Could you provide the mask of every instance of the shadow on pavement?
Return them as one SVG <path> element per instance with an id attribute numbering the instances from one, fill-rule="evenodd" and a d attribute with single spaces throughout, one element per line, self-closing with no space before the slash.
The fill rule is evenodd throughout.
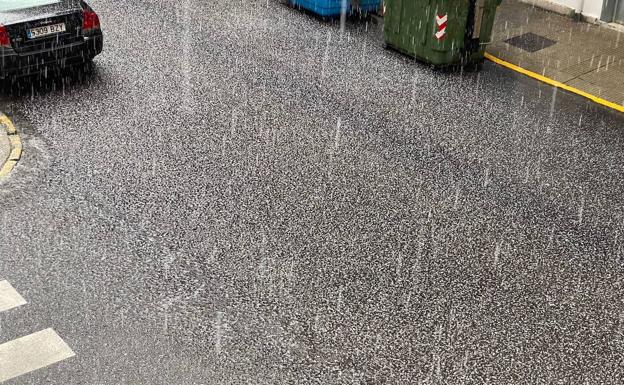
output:
<path id="1" fill-rule="evenodd" d="M 92 62 L 87 64 L 74 66 L 63 68 L 49 68 L 42 72 L 42 73 L 6 79 L 0 83 L 0 96 L 5 97 L 18 98 L 31 97 L 37 95 L 44 95 L 53 92 L 62 91 L 66 91 L 70 89 L 78 89 L 89 86 L 92 80 L 98 77 L 98 71 L 97 66 Z"/>

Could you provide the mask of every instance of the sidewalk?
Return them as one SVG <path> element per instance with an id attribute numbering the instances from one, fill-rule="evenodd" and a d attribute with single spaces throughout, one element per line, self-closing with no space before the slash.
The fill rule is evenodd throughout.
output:
<path id="1" fill-rule="evenodd" d="M 515 0 L 504 0 L 497 13 L 492 36 L 492 44 L 488 46 L 487 52 L 500 59 L 616 104 L 624 105 L 624 33 L 607 27 L 581 22 L 575 22 L 571 18 L 539 9 Z"/>

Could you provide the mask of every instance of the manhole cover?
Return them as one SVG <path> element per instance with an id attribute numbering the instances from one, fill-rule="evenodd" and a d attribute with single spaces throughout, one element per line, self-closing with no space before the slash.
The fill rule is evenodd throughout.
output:
<path id="1" fill-rule="evenodd" d="M 553 45 L 556 44 L 556 41 L 547 38 L 530 32 L 509 39 L 505 41 L 507 43 L 511 45 L 524 50 L 528 52 L 535 52 Z"/>

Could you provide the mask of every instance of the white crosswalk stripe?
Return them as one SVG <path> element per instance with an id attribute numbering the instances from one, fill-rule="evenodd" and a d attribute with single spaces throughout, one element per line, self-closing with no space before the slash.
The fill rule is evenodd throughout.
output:
<path id="1" fill-rule="evenodd" d="M 53 329 L 50 328 L 0 344 L 0 383 L 16 377 L 50 365 L 74 356 L 76 354 Z M 23 297 L 18 293 L 8 281 L 0 281 L 0 313 L 9 310 L 27 303 Z"/>
<path id="2" fill-rule="evenodd" d="M 23 305 L 27 303 L 22 297 L 12 286 L 8 281 L 4 280 L 0 282 L 0 312 L 2 312 Z"/>
<path id="3" fill-rule="evenodd" d="M 28 335 L 5 343 L 0 345 L 0 382 L 2 382 L 47 366 L 71 357 L 75 355 L 71 348 L 67 345 L 55 331 L 51 329 L 46 329 L 39 332 Z"/>

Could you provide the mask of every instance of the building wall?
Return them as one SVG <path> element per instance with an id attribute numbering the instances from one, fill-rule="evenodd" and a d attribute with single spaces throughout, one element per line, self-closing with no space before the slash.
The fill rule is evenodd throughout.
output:
<path id="1" fill-rule="evenodd" d="M 568 7 L 574 10 L 575 12 L 583 14 L 584 16 L 588 16 L 596 18 L 600 18 L 602 10 L 603 4 L 603 0 L 550 0 L 554 3 Z"/>

